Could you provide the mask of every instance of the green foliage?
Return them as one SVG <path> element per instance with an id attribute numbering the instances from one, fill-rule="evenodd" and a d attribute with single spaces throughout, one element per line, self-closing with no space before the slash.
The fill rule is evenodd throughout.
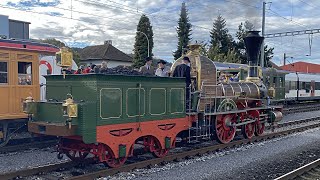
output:
<path id="1" fill-rule="evenodd" d="M 208 57 L 209 48 L 209 44 L 206 42 L 203 41 L 199 43 L 200 47 L 200 55 L 203 56 Z"/>
<path id="2" fill-rule="evenodd" d="M 235 46 L 239 57 L 240 57 L 240 63 L 246 64 L 247 62 L 247 56 L 246 54 L 244 40 L 243 40 L 246 36 L 248 31 L 254 30 L 254 25 L 248 21 L 245 21 L 245 23 L 241 23 L 238 27 L 238 31 L 236 32 L 236 36 L 238 40 Z M 268 48 L 268 46 L 266 45 L 264 46 L 265 56 L 265 67 L 271 67 L 271 63 L 270 62 L 272 58 L 274 53 L 273 52 L 274 48 Z M 260 61 L 259 62 L 260 64 Z"/>
<path id="3" fill-rule="evenodd" d="M 192 26 L 189 19 L 188 14 L 187 7 L 186 9 L 185 3 L 182 3 L 181 11 L 180 16 L 178 23 L 177 33 L 178 35 L 178 42 L 177 49 L 173 54 L 175 60 L 181 57 L 182 55 L 183 49 L 187 48 L 187 46 L 190 40 L 191 40 L 190 35 L 191 37 L 191 28 Z"/>
<path id="4" fill-rule="evenodd" d="M 272 67 L 271 60 L 272 59 L 274 54 L 273 52 L 274 48 L 272 47 L 268 48 L 268 47 L 266 44 L 264 47 L 265 55 L 264 53 L 265 57 L 265 62 L 264 60 L 265 65 L 263 66 L 268 67 Z"/>
<path id="5" fill-rule="evenodd" d="M 152 51 L 154 45 L 153 40 L 153 32 L 151 24 L 149 18 L 145 15 L 143 14 L 141 17 L 137 26 L 137 30 L 136 34 L 134 47 L 133 66 L 137 68 L 138 68 L 144 65 L 145 64 L 145 60 L 148 56 L 148 41 L 146 37 L 143 33 L 145 33 L 147 36 L 149 40 L 149 52 L 150 56 L 153 56 Z"/>
<path id="6" fill-rule="evenodd" d="M 233 41 L 232 37 L 229 33 L 227 28 L 226 27 L 226 21 L 220 14 L 215 21 L 213 23 L 213 27 L 211 31 L 210 32 L 210 39 L 211 37 L 210 43 L 211 47 L 214 47 L 218 53 L 224 56 L 226 56 L 227 55 L 229 50 L 233 48 Z"/>
<path id="7" fill-rule="evenodd" d="M 214 61 L 223 62 L 235 63 L 239 63 L 239 56 L 236 50 L 234 49 L 229 49 L 227 53 L 225 54 L 220 53 L 219 51 L 221 50 L 219 46 L 215 45 L 217 46 L 210 47 L 209 51 L 208 52 L 208 57 Z"/>
<path id="8" fill-rule="evenodd" d="M 73 55 L 73 59 L 78 66 L 80 63 L 80 59 L 79 50 L 81 50 L 81 48 L 71 48 L 65 45 L 66 44 L 54 38 L 47 38 L 49 39 L 45 39 L 41 40 L 40 38 L 39 42 L 50 44 L 58 47 L 59 48 L 63 47 L 67 47 L 72 50 Z"/>
<path id="9" fill-rule="evenodd" d="M 53 45 L 59 47 L 59 48 L 67 46 L 65 45 L 66 44 L 54 38 L 47 38 L 49 39 L 40 40 L 40 42 L 41 42 Z"/>
<path id="10" fill-rule="evenodd" d="M 220 53 L 220 47 L 217 45 L 213 46 L 211 46 L 208 51 L 208 58 L 214 61 L 224 62 L 225 61 L 224 54 Z"/>

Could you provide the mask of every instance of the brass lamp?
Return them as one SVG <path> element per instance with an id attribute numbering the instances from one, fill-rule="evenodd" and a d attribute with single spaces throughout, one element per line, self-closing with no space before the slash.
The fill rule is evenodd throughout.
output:
<path id="1" fill-rule="evenodd" d="M 67 117 L 67 121 L 66 121 L 68 125 L 68 126 L 70 130 L 72 125 L 71 121 L 72 123 L 72 118 L 77 118 L 78 116 L 78 105 L 74 103 L 73 97 L 69 94 L 68 94 L 69 96 L 64 102 L 62 105 L 63 109 L 63 116 L 66 117 Z"/>
<path id="2" fill-rule="evenodd" d="M 72 97 L 68 97 L 62 105 L 63 107 L 63 114 L 65 117 L 74 118 L 78 117 L 78 109 L 77 104 L 75 104 L 73 99 Z"/>
<path id="3" fill-rule="evenodd" d="M 24 113 L 29 114 L 33 114 L 35 109 L 35 105 L 34 102 L 33 104 L 34 100 L 32 96 L 28 96 L 23 102 L 23 108 L 22 108 Z"/>

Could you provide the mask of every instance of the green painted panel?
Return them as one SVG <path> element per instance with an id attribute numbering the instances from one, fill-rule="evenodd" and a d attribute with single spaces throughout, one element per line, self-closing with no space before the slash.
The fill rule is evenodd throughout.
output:
<path id="1" fill-rule="evenodd" d="M 46 89 L 46 99 L 61 100 L 65 100 L 67 96 L 67 94 L 71 93 L 71 86 L 60 85 L 54 84 L 55 85 L 47 84 Z"/>
<path id="2" fill-rule="evenodd" d="M 90 144 L 91 143 L 95 143 L 96 141 L 96 132 L 97 118 L 97 114 L 96 103 L 91 102 L 87 102 L 87 103 L 79 105 L 79 119 L 78 134 L 82 136 L 84 143 Z"/>
<path id="3" fill-rule="evenodd" d="M 185 89 L 183 88 L 171 88 L 170 91 L 170 103 L 169 101 L 170 113 L 173 114 L 180 113 L 184 113 L 185 109 L 185 92 L 184 94 Z"/>
<path id="4" fill-rule="evenodd" d="M 100 91 L 100 117 L 103 119 L 107 119 L 120 118 L 122 115 L 122 89 L 120 88 L 102 88 Z"/>
<path id="5" fill-rule="evenodd" d="M 37 107 L 38 111 L 37 112 L 34 116 L 33 120 L 36 121 L 44 121 L 50 123 L 64 123 L 66 122 L 66 118 L 63 117 L 62 103 L 46 102 L 40 102 L 42 103 L 38 103 Z"/>
<path id="6" fill-rule="evenodd" d="M 139 88 L 128 88 L 126 91 L 126 112 L 128 117 L 136 117 L 140 115 L 140 116 L 144 116 L 145 114 L 146 109 L 145 102 L 146 97 L 145 96 L 145 89 Z M 139 109 L 139 105 L 140 103 L 140 107 Z"/>
<path id="7" fill-rule="evenodd" d="M 149 111 L 151 115 L 159 115 L 166 114 L 166 98 L 167 100 L 166 93 L 166 89 L 164 88 L 151 88 L 149 97 L 150 95 L 149 107 Z"/>

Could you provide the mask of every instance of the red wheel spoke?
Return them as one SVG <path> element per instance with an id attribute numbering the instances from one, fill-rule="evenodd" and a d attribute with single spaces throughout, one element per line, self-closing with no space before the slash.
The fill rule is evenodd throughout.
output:
<path id="1" fill-rule="evenodd" d="M 227 126 L 227 124 L 232 123 L 235 121 L 234 117 L 236 116 L 232 115 L 228 114 L 229 115 L 221 115 L 217 116 L 215 121 L 214 124 L 215 131 L 215 135 L 217 139 L 220 143 L 227 143 L 231 141 L 235 135 L 235 131 L 234 128 Z"/>

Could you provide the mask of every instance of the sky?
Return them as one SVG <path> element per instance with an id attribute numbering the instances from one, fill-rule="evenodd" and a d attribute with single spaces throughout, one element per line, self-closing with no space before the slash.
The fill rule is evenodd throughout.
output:
<path id="1" fill-rule="evenodd" d="M 209 32 L 212 28 L 212 24 L 219 14 L 225 18 L 230 33 L 234 38 L 239 24 L 247 20 L 255 24 L 255 30 L 261 30 L 262 12 L 262 8 L 263 0 L 147 0 L 0 0 L 0 14 L 8 16 L 12 19 L 30 22 L 30 38 L 35 39 L 55 38 L 64 42 L 69 46 L 76 47 L 84 47 L 90 45 L 96 45 L 103 44 L 105 40 L 111 40 L 114 46 L 126 53 L 132 53 L 137 25 L 142 14 L 146 14 L 150 19 L 154 34 L 154 45 L 153 52 L 154 56 L 169 61 L 173 60 L 172 52 L 176 50 L 178 41 L 176 29 L 182 2 L 185 2 L 187 7 L 190 21 L 192 25 L 192 42 L 209 42 L 210 38 Z M 301 30 L 316 29 L 320 28 L 320 0 L 269 0 L 266 5 L 266 17 L 265 34 Z M 311 39 L 308 35 L 299 35 L 283 37 L 269 38 L 265 38 L 265 43 L 270 47 L 274 47 L 274 57 L 272 61 L 281 66 L 283 62 L 283 54 L 286 53 L 289 62 L 303 61 L 320 64 L 320 33 L 318 34 L 313 34 Z M 312 40 L 311 46 L 308 44 Z"/>

